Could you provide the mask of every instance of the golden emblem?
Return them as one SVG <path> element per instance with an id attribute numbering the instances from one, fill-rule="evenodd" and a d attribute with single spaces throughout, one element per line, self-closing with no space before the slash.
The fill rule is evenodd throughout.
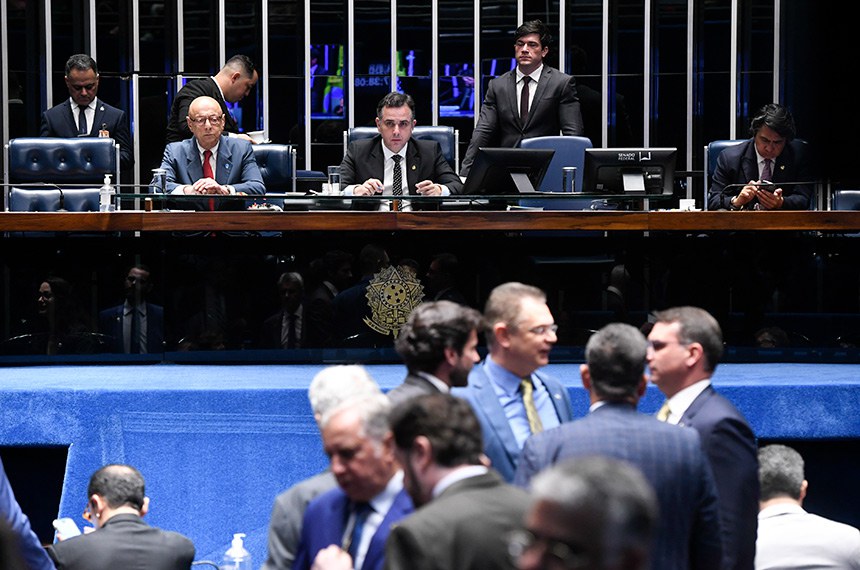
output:
<path id="1" fill-rule="evenodd" d="M 363 320 L 366 325 L 378 333 L 396 337 L 401 327 L 405 323 L 413 309 L 423 301 L 423 286 L 412 271 L 397 268 L 392 266 L 385 269 L 374 275 L 367 288 L 366 296 L 371 313 L 370 319 L 366 316 Z"/>

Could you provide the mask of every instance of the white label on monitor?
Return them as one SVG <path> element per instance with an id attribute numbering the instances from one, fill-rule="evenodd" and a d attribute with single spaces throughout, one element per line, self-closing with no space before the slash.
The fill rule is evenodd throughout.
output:
<path id="1" fill-rule="evenodd" d="M 640 172 L 635 173 L 622 173 L 623 187 L 625 192 L 645 192 L 644 175 Z"/>

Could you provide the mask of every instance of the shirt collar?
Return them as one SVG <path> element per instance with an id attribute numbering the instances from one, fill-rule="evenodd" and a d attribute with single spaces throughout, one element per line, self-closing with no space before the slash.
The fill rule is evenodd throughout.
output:
<path id="1" fill-rule="evenodd" d="M 440 392 L 445 393 L 449 393 L 450 389 L 449 385 L 444 382 L 434 375 L 421 371 L 417 371 L 416 375 L 426 380 L 436 387 Z"/>
<path id="2" fill-rule="evenodd" d="M 533 81 L 536 85 L 538 83 L 544 66 L 542 63 L 538 68 L 533 71 L 529 76 Z M 524 74 L 517 65 L 516 72 L 517 83 L 520 83 L 525 74 Z"/>
<path id="3" fill-rule="evenodd" d="M 97 106 L 97 97 L 91 101 L 89 105 L 86 106 L 86 108 L 91 109 L 95 109 Z M 69 98 L 71 106 L 79 108 L 80 107 L 71 97 Z"/>
<path id="4" fill-rule="evenodd" d="M 195 137 L 195 143 L 198 149 L 198 154 L 202 157 L 206 149 L 203 148 L 199 143 Z M 213 156 L 217 156 L 217 152 L 220 145 L 220 136 L 219 141 L 210 149 Z"/>
<path id="5" fill-rule="evenodd" d="M 782 502 L 771 505 L 763 509 L 759 513 L 758 518 L 761 519 L 790 514 L 806 514 L 806 511 L 801 506 L 791 502 L 785 501 L 787 502 Z"/>
<path id="6" fill-rule="evenodd" d="M 398 154 L 404 158 L 406 157 L 409 142 L 406 143 L 399 153 L 395 153 L 389 149 L 382 141 L 381 144 L 383 150 L 384 156 L 385 161 L 388 161 L 393 155 Z"/>
<path id="7" fill-rule="evenodd" d="M 513 397 L 518 393 L 521 380 L 518 376 L 508 370 L 497 363 L 488 355 L 484 363 L 484 370 L 492 383 L 500 389 L 504 391 L 509 397 Z"/>
<path id="8" fill-rule="evenodd" d="M 486 474 L 489 471 L 488 468 L 482 465 L 469 465 L 457 468 L 438 481 L 432 492 L 432 498 L 436 498 L 452 485 L 462 480 Z"/>
<path id="9" fill-rule="evenodd" d="M 369 503 L 373 508 L 376 513 L 384 514 L 388 512 L 396 498 L 398 494 L 403 488 L 403 481 L 404 475 L 402 470 L 398 470 L 390 479 L 384 490 L 370 500 Z"/>
<path id="10" fill-rule="evenodd" d="M 681 390 L 668 400 L 670 412 L 670 420 L 675 418 L 680 419 L 697 397 L 712 384 L 710 378 L 706 378 L 695 383 Z"/>
<path id="11" fill-rule="evenodd" d="M 132 305 L 126 300 L 123 304 L 123 315 L 130 315 L 133 309 Z M 136 306 L 141 316 L 146 316 L 146 302 Z"/>

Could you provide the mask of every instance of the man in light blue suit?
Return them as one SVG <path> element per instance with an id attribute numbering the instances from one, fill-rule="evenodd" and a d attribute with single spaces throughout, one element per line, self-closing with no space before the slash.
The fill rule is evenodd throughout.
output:
<path id="1" fill-rule="evenodd" d="M 557 326 L 547 305 L 545 295 L 539 288 L 512 281 L 498 286 L 491 292 L 484 309 L 485 332 L 490 354 L 483 362 L 473 368 L 466 388 L 452 391 L 454 395 L 467 398 L 480 421 L 484 438 L 484 451 L 494 468 L 509 482 L 513 479 L 521 449 L 525 441 L 532 433 L 557 426 L 572 419 L 572 412 L 568 393 L 562 383 L 537 370 L 548 363 L 550 351 L 557 340 L 556 334 Z"/>
<path id="2" fill-rule="evenodd" d="M 584 418 L 533 436 L 526 442 L 514 482 L 525 487 L 540 470 L 563 460 L 598 455 L 625 461 L 638 468 L 655 490 L 659 506 L 659 522 L 653 544 L 650 566 L 653 570 L 676 569 L 718 570 L 721 566 L 722 550 L 716 488 L 710 466 L 696 431 L 666 424 L 636 410 L 639 399 L 646 391 L 647 379 L 644 372 L 648 344 L 639 330 L 627 324 L 613 323 L 591 336 L 586 346 L 586 364 L 581 366 L 582 381 L 591 398 L 590 413 Z"/>
<path id="3" fill-rule="evenodd" d="M 296 570 L 309 570 L 320 552 L 340 549 L 349 554 L 353 561 L 351 567 L 357 570 L 383 570 L 385 545 L 391 526 L 413 512 L 413 504 L 403 485 L 403 473 L 394 455 L 394 445 L 389 426 L 390 403 L 386 396 L 379 394 L 374 396 L 346 401 L 328 412 L 322 418 L 321 427 L 325 452 L 330 457 L 331 471 L 338 483 L 338 487 L 319 496 L 310 502 L 303 518 L 300 542 L 292 568 Z"/>
<path id="4" fill-rule="evenodd" d="M 187 120 L 193 136 L 183 141 L 168 144 L 164 152 L 161 168 L 166 170 L 166 193 L 207 196 L 211 198 L 194 204 L 197 209 L 210 210 L 244 209 L 244 200 L 215 200 L 212 196 L 241 195 L 261 195 L 266 192 L 260 171 L 253 154 L 251 143 L 240 139 L 222 136 L 225 117 L 217 100 L 207 96 L 200 96 L 190 104 Z M 188 202 L 183 202 L 174 207 L 180 207 Z"/>

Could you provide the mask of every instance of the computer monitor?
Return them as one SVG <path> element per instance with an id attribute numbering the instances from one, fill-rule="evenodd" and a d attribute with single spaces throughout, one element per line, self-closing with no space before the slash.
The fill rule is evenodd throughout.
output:
<path id="1" fill-rule="evenodd" d="M 674 177 L 677 148 L 587 148 L 585 152 L 582 192 L 598 194 L 640 195 L 673 195 Z"/>
<path id="2" fill-rule="evenodd" d="M 555 152 L 551 149 L 501 148 L 479 147 L 463 188 L 463 194 L 472 195 L 493 195 L 535 193 L 539 187 Z"/>

